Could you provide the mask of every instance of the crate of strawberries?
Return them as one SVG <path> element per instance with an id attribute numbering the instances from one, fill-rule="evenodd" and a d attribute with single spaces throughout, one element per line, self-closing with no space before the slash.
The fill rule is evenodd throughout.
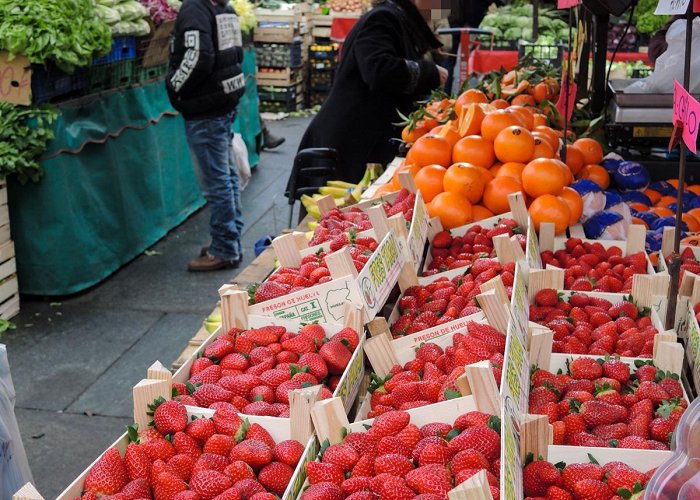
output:
<path id="1" fill-rule="evenodd" d="M 187 407 L 180 401 L 157 402 L 153 414 L 153 427 L 139 431 L 133 426 L 112 445 L 59 496 L 57 500 L 94 499 L 102 497 L 144 499 L 148 498 L 165 499 L 226 498 L 293 499 L 298 497 L 305 478 L 305 464 L 315 456 L 314 439 L 302 443 L 291 438 L 291 426 L 287 423 L 257 416 L 241 416 L 230 403 L 220 402 L 214 408 L 205 410 Z"/>
<path id="2" fill-rule="evenodd" d="M 365 339 L 363 331 L 358 332 L 352 327 L 339 324 L 304 324 L 300 321 L 241 314 L 244 323 L 225 331 L 221 328 L 209 337 L 183 366 L 173 375 L 173 391 L 176 399 L 190 406 L 208 408 L 222 401 L 231 402 L 241 414 L 284 418 L 289 419 L 289 391 L 322 384 L 321 399 L 340 396 L 348 410 L 355 400 L 364 372 L 363 343 Z M 245 299 L 239 297 L 238 309 L 245 308 Z"/>
<path id="3" fill-rule="evenodd" d="M 333 429 L 326 433 L 322 414 L 313 420 L 322 445 L 317 460 L 306 464 L 308 487 L 300 496 L 301 500 L 393 498 L 401 499 L 422 498 L 446 498 L 453 491 L 460 491 L 461 498 L 486 498 L 474 495 L 483 491 L 492 498 L 500 498 L 500 419 L 498 415 L 479 410 L 471 397 L 442 403 L 426 408 L 418 408 L 405 411 L 395 410 L 380 415 L 372 420 L 350 423 L 340 415 L 328 420 L 342 423 L 344 429 Z M 470 488 L 471 479 L 482 474 L 488 479 L 480 490 Z"/>

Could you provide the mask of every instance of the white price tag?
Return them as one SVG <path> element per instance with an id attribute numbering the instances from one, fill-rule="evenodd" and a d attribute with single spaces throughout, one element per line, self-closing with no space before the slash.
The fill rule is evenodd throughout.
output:
<path id="1" fill-rule="evenodd" d="M 659 15 L 682 15 L 687 13 L 688 5 L 690 2 L 690 0 L 660 0 L 654 13 L 654 14 Z"/>

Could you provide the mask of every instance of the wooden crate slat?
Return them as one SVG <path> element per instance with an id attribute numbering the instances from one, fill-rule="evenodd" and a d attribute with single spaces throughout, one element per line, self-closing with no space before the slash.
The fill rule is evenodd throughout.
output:
<path id="1" fill-rule="evenodd" d="M 0 243 L 4 243 L 10 241 L 11 239 L 10 225 L 8 224 L 3 225 L 5 226 L 0 226 Z"/>
<path id="2" fill-rule="evenodd" d="M 14 258 L 7 261 L 0 265 L 0 280 L 4 279 L 11 276 L 16 273 L 16 261 Z"/>
<path id="3" fill-rule="evenodd" d="M 0 283 L 0 303 L 4 302 L 10 298 L 14 295 L 18 293 L 18 281 L 16 276 L 7 279 Z"/>
<path id="4" fill-rule="evenodd" d="M 0 263 L 3 263 L 12 258 L 15 257 L 15 251 L 14 242 L 11 240 L 0 244 Z M 0 279 L 2 279 L 2 275 L 0 275 Z"/>
<path id="5" fill-rule="evenodd" d="M 9 320 L 18 314 L 20 310 L 20 301 L 19 294 L 15 294 L 12 298 L 0 306 L 0 318 L 2 319 Z"/>
<path id="6" fill-rule="evenodd" d="M 0 205 L 7 205 L 8 199 L 7 187 L 7 185 L 0 186 Z"/>
<path id="7" fill-rule="evenodd" d="M 6 204 L 4 205 L 0 205 L 0 226 L 7 225 L 10 223 L 9 214 L 9 209 L 7 205 Z"/>

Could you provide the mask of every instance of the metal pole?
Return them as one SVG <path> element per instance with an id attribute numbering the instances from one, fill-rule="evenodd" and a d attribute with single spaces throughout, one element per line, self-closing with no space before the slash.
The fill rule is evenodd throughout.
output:
<path id="1" fill-rule="evenodd" d="M 563 145 L 560 154 L 563 162 L 567 162 L 567 145 L 569 120 L 568 111 L 570 104 L 570 79 L 573 73 L 571 69 L 572 47 L 572 40 L 573 6 L 569 10 L 568 46 L 565 78 L 563 80 L 565 87 L 565 90 L 564 130 Z"/>
<path id="2" fill-rule="evenodd" d="M 605 104 L 605 97 L 607 90 L 605 86 L 607 59 L 607 36 L 608 30 L 609 14 L 594 14 L 593 69 L 592 77 L 593 93 L 591 106 L 592 112 L 596 115 L 601 113 Z"/>
<path id="3" fill-rule="evenodd" d="M 680 150 L 679 169 L 678 178 L 679 182 L 677 198 L 677 202 L 675 226 L 674 245 L 669 266 L 670 276 L 670 282 L 666 323 L 666 328 L 670 329 L 674 327 L 679 278 L 681 261 L 680 252 L 680 243 L 682 227 L 683 202 L 684 186 L 686 174 L 686 146 L 681 139 L 679 143 Z M 692 41 L 693 3 L 691 0 L 686 13 L 685 56 L 683 82 L 683 86 L 685 90 L 689 90 L 690 84 L 690 68 Z"/>
<path id="4" fill-rule="evenodd" d="M 537 41 L 539 34 L 539 0 L 533 0 L 532 4 L 533 6 L 533 27 L 532 31 L 533 41 Z"/>

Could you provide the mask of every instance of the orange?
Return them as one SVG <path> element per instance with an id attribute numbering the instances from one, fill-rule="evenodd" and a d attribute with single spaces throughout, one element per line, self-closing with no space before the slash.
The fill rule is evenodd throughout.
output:
<path id="1" fill-rule="evenodd" d="M 410 172 L 414 178 L 416 174 L 420 169 L 417 165 L 409 164 L 404 164 L 397 168 L 393 174 L 392 179 L 390 183 L 394 186 L 395 190 L 400 190 L 401 186 L 399 179 L 399 173 L 406 171 Z"/>
<path id="2" fill-rule="evenodd" d="M 700 185 L 695 184 L 693 185 L 688 185 L 686 189 L 691 192 L 697 195 L 700 195 Z"/>
<path id="3" fill-rule="evenodd" d="M 554 223 L 555 227 L 555 233 L 560 234 L 564 232 L 569 225 L 570 217 L 570 212 L 569 207 L 566 202 L 556 196 L 549 194 L 545 194 L 534 199 L 529 208 L 528 211 L 536 230 L 539 232 L 541 223 L 546 222 Z"/>
<path id="4" fill-rule="evenodd" d="M 472 203 L 476 203 L 481 199 L 486 183 L 483 173 L 484 169 L 467 163 L 456 163 L 448 168 L 443 178 L 443 187 L 445 192 L 451 192 L 456 193 L 468 199 Z"/>
<path id="5" fill-rule="evenodd" d="M 648 211 L 650 207 L 643 203 L 639 202 L 632 202 L 634 203 L 629 203 L 629 208 L 638 211 L 642 212 L 644 211 Z"/>
<path id="6" fill-rule="evenodd" d="M 641 219 L 640 219 L 636 217 L 632 217 L 631 219 L 631 223 L 634 224 L 642 225 L 647 229 L 649 229 L 649 227 L 647 223 Z"/>
<path id="7" fill-rule="evenodd" d="M 483 119 L 481 125 L 481 136 L 487 140 L 493 142 L 500 131 L 510 126 L 521 124 L 518 115 L 512 111 L 504 110 L 498 110 L 488 113 Z"/>
<path id="8" fill-rule="evenodd" d="M 495 156 L 492 143 L 481 136 L 473 135 L 460 139 L 453 149 L 452 156 L 454 163 L 464 162 L 483 167 L 488 168 L 492 166 L 495 160 Z"/>
<path id="9" fill-rule="evenodd" d="M 548 95 L 548 88 L 546 83 L 540 82 L 530 89 L 533 99 L 536 103 L 540 103 L 547 99 Z"/>
<path id="10" fill-rule="evenodd" d="M 458 130 L 461 137 L 472 135 L 476 135 L 480 134 L 482 121 L 486 114 L 480 104 L 470 104 L 467 108 L 459 122 Z"/>
<path id="11" fill-rule="evenodd" d="M 503 164 L 502 164 L 499 162 L 498 162 L 493 165 L 493 166 L 489 168 L 489 172 L 491 173 L 493 177 L 497 177 L 500 170 Z"/>
<path id="12" fill-rule="evenodd" d="M 548 122 L 547 116 L 541 113 L 535 113 L 533 116 L 533 124 L 535 127 L 540 126 L 545 126 L 549 123 Z"/>
<path id="13" fill-rule="evenodd" d="M 482 177 L 485 185 L 489 183 L 494 178 L 494 174 L 489 169 L 482 167 L 478 167 L 478 170 Z"/>
<path id="14" fill-rule="evenodd" d="M 450 148 L 453 148 L 456 143 L 461 137 L 458 132 L 457 128 L 449 124 L 441 125 L 432 129 L 429 134 L 442 137 L 447 140 L 450 145 Z"/>
<path id="15" fill-rule="evenodd" d="M 658 192 L 652 189 L 646 188 L 643 192 L 650 200 L 652 204 L 656 203 L 661 199 L 662 195 Z"/>
<path id="16" fill-rule="evenodd" d="M 522 185 L 519 180 L 508 176 L 494 178 L 491 182 L 487 184 L 484 191 L 483 200 L 484 206 L 494 214 L 498 215 L 509 211 L 510 207 L 507 198 L 509 194 L 522 191 Z"/>
<path id="17" fill-rule="evenodd" d="M 529 196 L 536 197 L 546 194 L 557 195 L 567 183 L 567 179 L 564 170 L 567 168 L 559 160 L 540 158 L 532 161 L 527 164 L 522 173 L 522 181 L 523 189 Z"/>
<path id="18" fill-rule="evenodd" d="M 576 176 L 577 179 L 589 179 L 593 181 L 603 189 L 607 189 L 610 183 L 610 178 L 606 169 L 600 165 L 588 164 L 580 170 Z"/>
<path id="19" fill-rule="evenodd" d="M 674 178 L 670 178 L 672 179 L 667 179 L 667 182 L 676 188 L 680 187 L 679 186 L 679 182 L 678 179 Z"/>
<path id="20" fill-rule="evenodd" d="M 700 222 L 693 216 L 685 212 L 682 216 L 682 221 L 686 223 L 689 232 L 696 232 L 700 231 Z"/>
<path id="21" fill-rule="evenodd" d="M 506 100 L 502 99 L 497 99 L 493 101 L 490 104 L 497 109 L 503 109 L 508 108 L 509 104 Z"/>
<path id="22" fill-rule="evenodd" d="M 532 159 L 543 158 L 555 158 L 556 155 L 554 150 L 548 142 L 544 140 L 540 137 L 535 137 L 535 145 Z"/>
<path id="23" fill-rule="evenodd" d="M 500 177 L 507 176 L 512 177 L 516 179 L 520 182 L 522 178 L 522 172 L 526 165 L 523 163 L 513 162 L 503 163 L 494 177 Z"/>
<path id="24" fill-rule="evenodd" d="M 585 164 L 584 161 L 584 156 L 582 152 L 577 148 L 571 145 L 566 145 L 566 165 L 570 168 L 571 172 L 575 175 L 582 169 Z"/>
<path id="25" fill-rule="evenodd" d="M 495 214 L 485 207 L 481 205 L 472 205 L 472 220 L 477 221 L 490 218 L 494 216 Z"/>
<path id="26" fill-rule="evenodd" d="M 666 207 L 658 206 L 660 207 L 653 207 L 648 210 L 654 213 L 660 217 L 673 216 L 676 214 L 668 208 Z"/>
<path id="27" fill-rule="evenodd" d="M 409 144 L 413 144 L 418 139 L 429 132 L 429 129 L 422 127 L 416 127 L 411 129 L 407 125 L 402 131 L 401 137 L 404 142 Z"/>
<path id="28" fill-rule="evenodd" d="M 692 216 L 697 220 L 700 222 L 700 208 L 694 208 L 689 210 L 685 213 L 687 213 Z"/>
<path id="29" fill-rule="evenodd" d="M 427 134 L 416 141 L 410 150 L 412 162 L 421 167 L 435 164 L 445 166 L 451 165 L 451 160 L 452 150 L 449 142 L 445 138 L 437 136 L 431 134 Z"/>
<path id="30" fill-rule="evenodd" d="M 532 134 L 533 138 L 538 139 L 548 144 L 552 151 L 556 151 L 559 146 L 558 141 L 552 140 L 551 136 L 538 131 L 534 131 L 530 133 Z"/>
<path id="31" fill-rule="evenodd" d="M 534 115 L 532 111 L 528 108 L 523 106 L 516 105 L 512 105 L 507 109 L 518 114 L 522 121 L 524 126 L 530 130 L 534 129 Z"/>
<path id="32" fill-rule="evenodd" d="M 568 187 L 564 187 L 562 191 L 557 195 L 569 206 L 570 216 L 568 224 L 570 226 L 576 224 L 581 217 L 583 210 L 583 202 L 581 197 L 575 189 Z"/>
<path id="33" fill-rule="evenodd" d="M 534 139 L 529 131 L 524 127 L 516 125 L 504 128 L 497 136 L 494 142 L 494 151 L 497 158 L 503 162 L 516 162 L 525 163 L 530 161 L 533 157 L 535 145 Z"/>
<path id="34" fill-rule="evenodd" d="M 474 103 L 488 103 L 488 99 L 485 94 L 481 91 L 476 89 L 468 89 L 457 98 L 454 105 L 466 105 Z"/>
<path id="35" fill-rule="evenodd" d="M 677 202 L 677 198 L 676 197 L 665 195 L 667 196 L 662 196 L 655 204 L 655 206 L 659 206 L 668 207 L 671 203 L 675 203 Z"/>
<path id="36" fill-rule="evenodd" d="M 536 126 L 533 131 L 543 135 L 548 138 L 551 144 L 555 151 L 558 151 L 559 147 L 559 135 L 555 130 L 550 127 L 546 126 Z"/>
<path id="37" fill-rule="evenodd" d="M 374 192 L 373 199 L 382 197 L 389 194 L 399 190 L 395 188 L 391 182 L 381 186 Z"/>
<path id="38" fill-rule="evenodd" d="M 426 202 L 430 202 L 435 196 L 443 191 L 443 178 L 446 172 L 445 168 L 439 165 L 429 165 L 420 169 L 416 174 L 414 178 L 417 187 L 421 192 L 423 198 Z"/>
<path id="39" fill-rule="evenodd" d="M 583 153 L 584 157 L 584 162 L 586 165 L 595 164 L 599 164 L 603 158 L 603 150 L 601 144 L 593 138 L 582 138 L 575 141 L 573 145 Z"/>
<path id="40" fill-rule="evenodd" d="M 527 94 L 521 94 L 516 96 L 511 100 L 511 104 L 517 105 L 528 106 L 536 106 L 536 100 L 531 95 Z"/>
<path id="41" fill-rule="evenodd" d="M 450 229 L 462 226 L 472 221 L 472 205 L 467 199 L 454 192 L 444 192 L 438 194 L 430 203 L 429 215 L 432 217 L 439 217 L 443 228 Z"/>

